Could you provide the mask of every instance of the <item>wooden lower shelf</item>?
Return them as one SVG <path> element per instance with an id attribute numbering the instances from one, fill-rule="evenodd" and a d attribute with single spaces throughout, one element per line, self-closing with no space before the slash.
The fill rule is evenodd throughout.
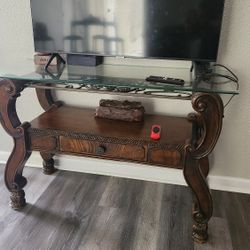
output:
<path id="1" fill-rule="evenodd" d="M 182 168 L 183 149 L 187 142 L 191 140 L 192 134 L 192 124 L 186 118 L 182 118 L 156 115 L 145 115 L 144 122 L 129 122 L 104 119 L 94 117 L 94 110 L 64 106 L 59 107 L 55 107 L 45 112 L 31 122 L 31 126 L 28 130 L 31 150 L 43 151 L 47 152 L 78 155 L 126 161 L 132 161 L 167 167 Z M 158 142 L 150 139 L 151 126 L 158 123 L 162 127 L 161 134 L 161 138 Z"/>

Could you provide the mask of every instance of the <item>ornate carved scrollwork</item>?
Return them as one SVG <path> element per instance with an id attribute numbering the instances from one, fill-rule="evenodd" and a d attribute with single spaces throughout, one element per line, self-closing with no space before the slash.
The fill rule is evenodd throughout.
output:
<path id="1" fill-rule="evenodd" d="M 200 243 L 206 242 L 208 237 L 207 230 L 207 224 L 212 215 L 213 205 L 211 194 L 206 181 L 209 169 L 208 155 L 212 152 L 216 144 L 220 134 L 222 126 L 223 112 L 224 110 L 222 101 L 219 95 L 206 93 L 196 93 L 192 99 L 192 105 L 196 113 L 189 115 L 188 119 L 194 123 L 194 137 L 192 143 L 185 147 L 184 177 L 195 195 L 195 199 L 193 213 L 193 218 L 195 222 L 193 226 L 193 236 L 194 240 Z"/>
<path id="2" fill-rule="evenodd" d="M 1 122 L 3 127 L 9 135 L 17 137 L 21 136 L 23 131 L 20 127 L 21 123 L 16 113 L 16 98 L 20 96 L 20 92 L 23 90 L 24 86 L 25 85 L 18 82 L 7 80 L 2 80 L 0 79 L 0 109 L 1 117 L 0 115 Z"/>
<path id="3" fill-rule="evenodd" d="M 193 226 L 193 237 L 196 242 L 202 243 L 206 242 L 208 237 L 207 232 L 207 224 L 212 215 L 213 208 L 213 204 L 211 194 L 200 166 L 199 160 L 193 158 L 191 152 L 193 147 L 187 146 L 185 149 L 184 178 L 185 177 L 187 183 L 195 195 L 195 199 L 193 213 L 193 218 L 195 222 Z"/>
<path id="4" fill-rule="evenodd" d="M 20 96 L 20 92 L 23 90 L 25 85 L 23 81 L 0 80 L 0 120 L 3 127 L 9 135 L 13 138 L 14 142 L 14 147 L 12 152 L 6 164 L 5 173 L 5 182 L 7 187 L 11 193 L 11 206 L 16 209 L 17 209 L 25 205 L 25 197 L 24 192 L 22 189 L 27 183 L 26 179 L 22 175 L 23 169 L 25 164 L 31 153 L 27 149 L 28 140 L 26 131 L 30 127 L 30 123 L 25 123 L 21 124 L 16 112 L 16 99 Z"/>
<path id="5" fill-rule="evenodd" d="M 219 95 L 215 94 L 203 93 L 198 93 L 193 96 L 192 101 L 192 105 L 195 111 L 197 111 L 195 118 L 198 124 L 198 126 L 202 131 L 199 140 L 198 144 L 192 148 L 191 152 L 193 157 L 197 159 L 200 159 L 207 156 L 211 153 L 215 146 L 220 135 L 222 127 L 222 122 L 224 113 L 224 109 L 222 101 Z"/>
<path id="6" fill-rule="evenodd" d="M 40 104 L 42 108 L 46 111 L 50 109 L 50 108 L 55 106 L 58 107 L 62 105 L 62 102 L 60 101 L 55 101 L 52 94 L 50 89 L 38 89 L 37 87 L 36 91 L 37 97 Z"/>
<path id="7" fill-rule="evenodd" d="M 22 189 L 20 190 L 16 190 L 11 192 L 10 199 L 10 204 L 13 209 L 18 210 L 25 206 L 26 205 L 25 194 L 23 190 Z"/>

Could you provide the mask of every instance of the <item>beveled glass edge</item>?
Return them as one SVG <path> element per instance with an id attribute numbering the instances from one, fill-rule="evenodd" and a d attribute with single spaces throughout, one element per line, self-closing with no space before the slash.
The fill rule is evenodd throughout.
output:
<path id="1" fill-rule="evenodd" d="M 153 90 L 161 90 L 164 92 L 178 92 L 176 91 L 185 92 L 190 92 L 194 93 L 198 92 L 207 93 L 228 94 L 233 95 L 239 95 L 239 90 L 230 90 L 216 89 L 212 89 L 196 86 L 196 87 L 189 83 L 186 85 L 182 86 L 162 84 L 163 83 L 155 83 L 153 84 L 144 80 L 140 79 L 121 78 L 115 77 L 106 77 L 115 80 L 121 79 L 129 83 L 125 84 L 119 83 L 98 83 L 90 80 L 86 81 L 86 80 L 62 79 L 64 80 L 48 78 L 44 79 L 34 79 L 23 76 L 5 75 L 1 75 L 0 78 L 21 81 L 27 81 L 27 86 L 32 83 L 33 84 L 55 84 L 70 85 L 68 84 L 89 85 L 103 87 L 121 87 L 127 88 L 125 87 L 139 88 Z M 136 80 L 137 84 L 133 84 Z"/>

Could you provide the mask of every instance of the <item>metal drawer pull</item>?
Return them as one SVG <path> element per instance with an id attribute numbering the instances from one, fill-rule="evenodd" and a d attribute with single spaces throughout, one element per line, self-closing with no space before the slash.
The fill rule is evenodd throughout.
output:
<path id="1" fill-rule="evenodd" d="M 102 145 L 100 147 L 99 145 L 96 149 L 96 153 L 99 154 L 104 154 L 106 151 L 106 147 Z"/>

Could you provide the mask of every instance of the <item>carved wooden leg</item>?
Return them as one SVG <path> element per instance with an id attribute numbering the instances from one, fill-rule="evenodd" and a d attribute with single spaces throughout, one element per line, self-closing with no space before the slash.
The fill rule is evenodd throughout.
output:
<path id="1" fill-rule="evenodd" d="M 26 179 L 22 175 L 23 169 L 25 164 L 31 153 L 28 149 L 28 141 L 27 130 L 30 125 L 29 123 L 22 124 L 18 118 L 16 111 L 16 99 L 20 96 L 20 92 L 24 89 L 24 82 L 20 81 L 16 81 L 2 80 L 0 83 L 0 119 L 3 127 L 9 135 L 13 138 L 14 142 L 14 147 L 12 152 L 7 162 L 5 169 L 5 182 L 8 189 L 11 193 L 10 197 L 11 203 L 12 208 L 19 209 L 26 205 L 25 198 L 25 194 L 23 188 L 27 183 Z"/>
<path id="2" fill-rule="evenodd" d="M 54 100 L 52 93 L 50 89 L 36 89 L 36 92 L 38 100 L 42 108 L 46 111 L 53 107 L 60 107 L 62 104 L 62 102 Z M 53 154 L 44 152 L 40 152 L 41 156 L 43 159 L 43 172 L 44 174 L 49 175 L 53 174 L 56 170 L 54 166 Z"/>
<path id="3" fill-rule="evenodd" d="M 26 205 L 25 194 L 24 190 L 20 189 L 22 190 L 19 190 L 11 191 L 10 198 L 10 206 L 15 210 L 19 210 L 21 209 Z"/>
<path id="4" fill-rule="evenodd" d="M 187 183 L 192 190 L 195 198 L 193 209 L 193 217 L 194 221 L 193 230 L 193 237 L 196 242 L 201 243 L 206 242 L 208 238 L 207 229 L 208 222 L 212 215 L 213 207 L 212 198 L 206 180 L 209 170 L 209 165 L 208 156 L 212 151 L 216 144 L 220 134 L 222 126 L 223 112 L 223 104 L 221 99 L 217 94 L 201 93 L 193 94 L 192 103 L 194 109 L 197 113 L 189 115 L 188 119 L 193 123 L 193 137 L 190 144 L 186 146 L 185 151 L 184 174 Z"/>
<path id="5" fill-rule="evenodd" d="M 207 155 L 206 157 L 199 159 L 200 168 L 205 178 L 207 178 L 207 177 L 209 173 L 209 160 Z"/>
<path id="6" fill-rule="evenodd" d="M 36 89 L 36 92 L 38 100 L 42 108 L 46 111 L 50 109 L 52 107 L 59 107 L 63 104 L 62 103 L 61 101 L 55 101 L 52 94 L 50 89 Z"/>
<path id="7" fill-rule="evenodd" d="M 194 194 L 195 198 L 193 209 L 193 217 L 194 221 L 193 230 L 193 237 L 195 241 L 199 243 L 203 243 L 207 241 L 208 237 L 207 230 L 207 224 L 212 215 L 213 208 L 213 204 L 211 194 L 203 174 L 200 168 L 199 160 L 192 158 L 191 153 L 186 150 L 186 156 L 184 170 L 184 176 L 189 186 L 192 190 Z"/>
<path id="8" fill-rule="evenodd" d="M 47 175 L 50 175 L 54 173 L 55 171 L 56 173 L 56 168 L 54 166 L 54 160 L 53 158 L 54 154 L 43 152 L 40 153 L 42 158 L 43 158 L 43 173 Z"/>
<path id="9" fill-rule="evenodd" d="M 15 137 L 14 142 L 14 148 L 11 155 L 8 160 L 6 165 L 5 172 L 5 182 L 7 187 L 10 191 L 11 192 L 10 199 L 10 204 L 13 209 L 20 209 L 26 205 L 25 196 L 23 189 L 27 182 L 25 178 L 22 175 L 23 169 L 27 160 L 29 157 L 31 153 L 27 151 L 24 138 L 23 136 L 21 137 L 16 139 Z M 25 129 L 22 131 L 25 132 Z"/>

